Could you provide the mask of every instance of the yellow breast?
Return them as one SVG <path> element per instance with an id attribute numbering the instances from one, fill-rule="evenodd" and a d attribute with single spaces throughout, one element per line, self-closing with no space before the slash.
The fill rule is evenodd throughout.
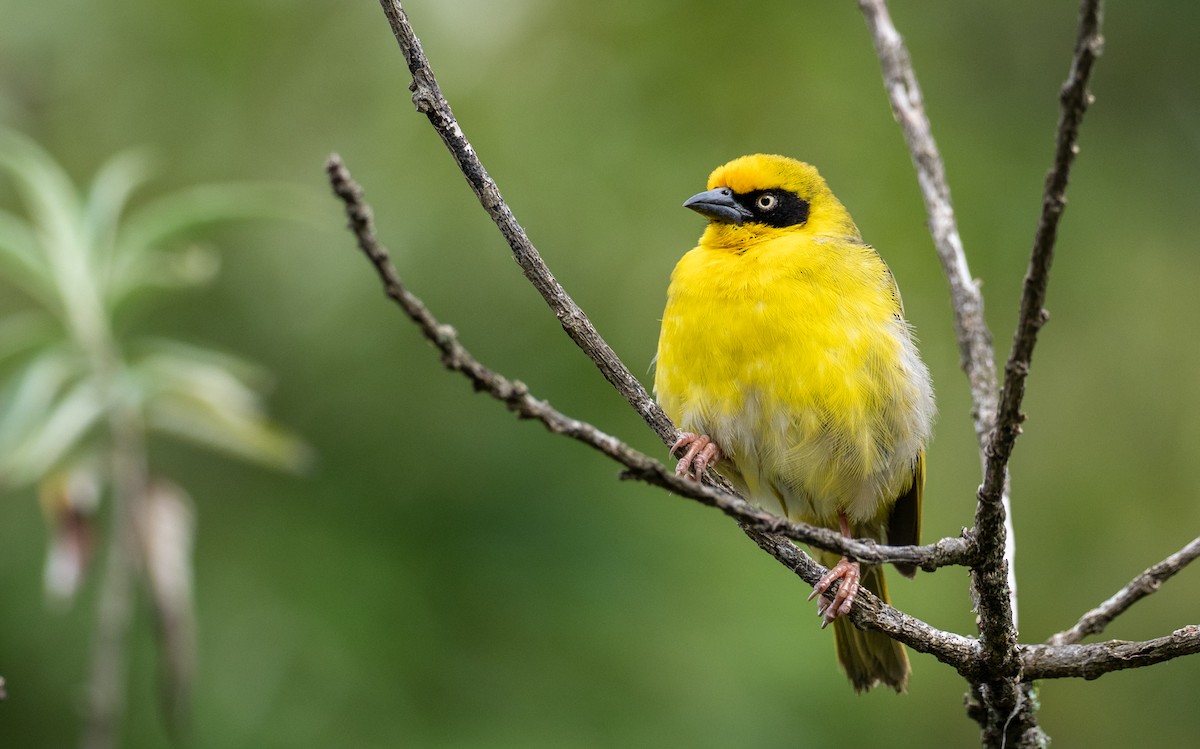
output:
<path id="1" fill-rule="evenodd" d="M 793 518 L 833 526 L 838 512 L 843 511 L 857 524 L 876 524 L 912 476 L 914 462 L 929 435 L 934 407 L 928 373 L 919 359 L 889 271 L 873 249 L 852 238 L 790 233 L 732 247 L 722 246 L 706 233 L 707 240 L 682 258 L 672 276 L 658 350 L 655 389 L 660 404 L 681 429 L 711 435 L 727 457 L 721 468 L 758 504 Z"/>

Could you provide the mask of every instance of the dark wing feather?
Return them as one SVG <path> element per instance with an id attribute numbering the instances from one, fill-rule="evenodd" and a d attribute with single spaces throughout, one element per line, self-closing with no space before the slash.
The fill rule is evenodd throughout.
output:
<path id="1" fill-rule="evenodd" d="M 925 456 L 922 450 L 914 463 L 912 484 L 897 500 L 891 511 L 888 521 L 886 543 L 890 545 L 915 545 L 920 544 L 921 514 L 925 473 Z M 896 563 L 895 567 L 902 575 L 912 578 L 918 569 L 914 564 Z"/>

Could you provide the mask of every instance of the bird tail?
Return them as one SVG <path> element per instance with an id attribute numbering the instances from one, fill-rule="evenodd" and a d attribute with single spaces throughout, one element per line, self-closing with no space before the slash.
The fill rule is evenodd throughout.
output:
<path id="1" fill-rule="evenodd" d="M 838 661 L 857 692 L 862 692 L 883 683 L 899 692 L 905 692 L 911 669 L 904 645 L 875 630 L 860 630 L 851 623 L 848 617 L 842 616 L 834 620 L 833 625 Z M 862 570 L 861 584 L 886 603 L 890 603 L 882 567 L 863 565 Z"/>

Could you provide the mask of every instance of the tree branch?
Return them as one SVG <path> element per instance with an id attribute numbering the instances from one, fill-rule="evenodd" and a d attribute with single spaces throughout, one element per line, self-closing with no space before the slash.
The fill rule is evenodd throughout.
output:
<path id="1" fill-rule="evenodd" d="M 783 536 L 870 563 L 908 562 L 932 570 L 942 566 L 970 564 L 971 545 L 967 537 L 947 538 L 926 546 L 885 546 L 869 540 L 850 540 L 833 530 L 791 521 L 757 509 L 735 494 L 682 477 L 655 460 L 585 422 L 564 415 L 549 404 L 532 396 L 522 382 L 509 380 L 479 363 L 459 342 L 453 328 L 438 321 L 418 297 L 408 291 L 375 234 L 371 209 L 362 198 L 362 192 L 337 154 L 330 157 L 326 166 L 331 187 L 344 204 L 350 226 L 360 248 L 372 263 L 384 285 L 385 293 L 394 300 L 442 355 L 442 362 L 448 369 L 464 374 L 478 391 L 488 392 L 521 418 L 536 419 L 553 432 L 567 436 L 596 449 L 626 467 L 624 476 L 655 485 L 719 510 L 740 522 L 744 529 Z"/>
<path id="2" fill-rule="evenodd" d="M 1001 499 L 1007 479 L 1007 466 L 1024 418 L 1021 407 L 1037 334 L 1049 318 L 1044 306 L 1058 223 L 1064 208 L 1071 166 L 1078 151 L 1076 143 L 1082 118 L 1092 98 L 1086 90 L 1091 70 L 1102 43 L 1100 32 L 1102 13 L 1100 0 L 1082 0 L 1078 33 L 1071 70 L 1059 96 L 1062 107 L 1057 130 L 1054 164 L 1046 180 L 1043 206 L 1026 275 L 1012 348 L 1005 369 L 1006 374 L 995 425 L 986 449 L 988 458 L 984 481 L 979 491 L 976 526 L 983 563 L 982 572 L 975 579 L 980 598 L 981 637 L 996 673 L 1014 674 L 1016 642 L 1004 576 L 997 573 L 1003 565 L 1004 518 L 1006 514 Z"/>
<path id="3" fill-rule="evenodd" d="M 986 669 L 993 677 L 979 687 L 989 711 L 983 739 L 991 746 L 1003 746 L 1011 737 L 1023 743 L 1037 730 L 1032 711 L 1020 709 L 1031 697 L 1015 682 L 1024 665 L 1018 653 L 1015 614 L 1011 599 L 1010 562 L 1004 553 L 1010 548 L 1011 514 L 1007 501 L 1008 465 L 1023 419 L 1021 403 L 1038 333 L 1049 317 L 1044 305 L 1059 220 L 1062 213 L 1080 124 L 1092 97 L 1086 90 L 1092 67 L 1101 47 L 1102 0 L 1081 0 L 1077 38 L 1070 71 L 1060 94 L 1061 111 L 1057 129 L 1054 163 L 1046 180 L 1042 210 L 1025 279 L 1014 340 L 1007 362 L 995 424 L 985 446 L 986 462 L 983 485 L 979 489 L 975 523 L 981 564 L 973 570 L 973 585 L 978 597 L 979 627 Z"/>
<path id="4" fill-rule="evenodd" d="M 1056 634 L 1047 641 L 1047 645 L 1060 646 L 1079 643 L 1087 636 L 1102 632 L 1109 623 L 1136 603 L 1159 589 L 1162 584 L 1200 556 L 1200 536 L 1186 545 L 1179 551 L 1144 571 L 1111 597 L 1087 613 L 1072 627 Z"/>
<path id="5" fill-rule="evenodd" d="M 937 629 L 884 603 L 867 589 L 860 588 L 855 604 L 848 616 L 859 629 L 873 629 L 879 631 L 917 651 L 930 654 L 942 662 L 954 668 L 967 679 L 979 678 L 979 644 L 975 639 Z M 742 528 L 764 550 L 810 585 L 814 585 L 827 570 L 796 546 L 775 536 L 750 528 Z"/>
<path id="6" fill-rule="evenodd" d="M 1131 642 L 1119 640 L 1088 644 L 1050 645 L 1031 645 L 1022 647 L 1023 678 L 1027 680 L 1054 678 L 1078 677 L 1091 680 L 1113 671 L 1148 666 L 1182 656 L 1200 653 L 1200 625 L 1192 624 L 1174 631 L 1170 635 L 1143 642 Z"/>
<path id="7" fill-rule="evenodd" d="M 981 466 L 987 467 L 986 441 L 996 420 L 998 390 L 991 333 L 985 319 L 980 285 L 970 272 L 955 218 L 943 161 L 935 141 L 911 60 L 903 41 L 892 21 L 885 0 L 859 0 L 881 65 L 885 86 L 895 119 L 900 126 L 909 149 L 925 204 L 931 234 L 949 286 L 962 369 L 967 376 L 972 402 L 971 416 L 980 450 Z M 1008 592 L 1013 622 L 1017 621 L 1015 550 L 1010 495 L 1005 484 L 1000 498 L 1004 511 L 1004 557 L 1006 561 Z"/>
<path id="8" fill-rule="evenodd" d="M 426 115 L 448 149 L 482 205 L 506 239 L 521 270 L 551 308 L 568 336 L 591 358 L 606 379 L 633 407 L 666 444 L 672 444 L 678 438 L 678 431 L 639 382 L 600 336 L 586 315 L 556 280 L 518 222 L 457 122 L 448 102 L 443 95 L 418 39 L 399 0 L 379 0 L 404 56 L 413 79 L 410 89 L 415 107 Z"/>
<path id="9" fill-rule="evenodd" d="M 968 378 L 972 402 L 972 419 L 980 449 L 981 464 L 987 465 L 986 445 L 997 415 L 997 387 L 992 337 L 985 320 L 979 283 L 971 276 L 955 220 L 943 162 L 935 141 L 910 56 L 891 19 L 885 0 L 858 0 L 873 40 L 894 116 L 901 128 L 917 174 L 935 247 L 949 284 L 962 369 Z M 1014 571 L 1015 544 L 1011 523 L 1011 506 L 1006 484 L 999 495 L 1002 521 L 998 535 L 994 527 L 989 527 L 989 542 L 997 541 L 1004 554 L 999 561 L 989 555 L 990 575 L 1002 575 L 999 586 L 989 586 L 987 593 L 1003 596 L 1005 609 L 1002 621 L 985 615 L 980 617 L 981 633 L 985 621 L 997 621 L 1011 633 L 1011 642 L 1005 640 L 1010 657 L 1004 664 L 1010 675 L 1006 683 L 987 686 L 973 682 L 974 701 L 984 704 L 972 712 L 985 730 L 985 743 L 1003 744 L 1003 737 L 987 736 L 988 730 L 1007 723 L 1018 701 L 1015 668 L 1016 585 Z M 973 591 L 978 606 L 983 594 L 978 584 L 980 573 L 977 568 L 973 575 Z M 994 643 L 995 631 L 984 637 L 984 643 Z M 1036 731 L 1036 724 L 1030 716 L 1030 731 Z M 1003 714 L 995 709 L 995 704 L 1003 704 Z"/>
<path id="10" fill-rule="evenodd" d="M 982 301 L 978 287 L 969 273 L 954 220 L 942 162 L 936 148 L 909 57 L 888 13 L 885 0 L 858 0 L 875 42 L 894 114 L 905 135 L 916 168 L 929 217 L 931 231 L 950 284 L 962 364 L 971 385 L 974 421 L 984 460 L 984 481 L 978 496 L 975 529 L 982 556 L 973 573 L 982 644 L 991 678 L 976 691 L 987 705 L 984 743 L 1002 746 L 1009 734 L 1022 744 L 1038 740 L 1033 712 L 1025 710 L 1014 726 L 1019 698 L 1016 677 L 1021 665 L 1017 655 L 1015 581 L 1013 574 L 1014 548 L 1008 487 L 1007 465 L 1021 420 L 1020 405 L 1037 332 L 1047 319 L 1043 306 L 1058 221 L 1065 204 L 1065 192 L 1080 122 L 1090 100 L 1085 87 L 1100 46 L 1101 3 L 1097 0 L 1082 0 L 1079 30 L 1070 73 L 1060 96 L 1062 104 L 1054 165 L 1046 184 L 1043 206 L 1021 303 L 1019 321 L 1000 399 L 996 399 L 995 370 L 990 336 L 982 315 Z"/>
<path id="11" fill-rule="evenodd" d="M 902 131 L 915 167 L 936 251 L 949 284 L 960 356 L 960 365 L 968 378 L 972 400 L 972 418 L 981 447 L 990 430 L 996 410 L 997 384 L 991 334 L 986 323 L 979 283 L 970 272 L 957 225 L 943 162 L 933 136 L 930 122 L 924 110 L 922 96 L 908 52 L 890 17 L 885 0 L 859 0 L 859 6 L 864 15 L 876 49 L 893 113 Z"/>

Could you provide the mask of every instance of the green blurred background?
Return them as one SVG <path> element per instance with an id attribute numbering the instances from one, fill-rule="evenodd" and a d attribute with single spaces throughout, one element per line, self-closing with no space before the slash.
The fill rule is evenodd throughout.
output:
<path id="1" fill-rule="evenodd" d="M 145 303 L 121 319 L 122 329 L 192 340 L 260 361 L 277 375 L 271 411 L 315 446 L 319 458 L 306 476 L 283 476 L 164 440 L 151 444 L 151 461 L 191 491 L 200 514 L 195 568 L 200 660 L 191 747 L 285 747 L 970 746 L 978 734 L 962 711 L 963 681 L 929 657 L 916 654 L 910 694 L 852 694 L 802 585 L 716 513 L 617 478 L 617 467 L 596 454 L 513 417 L 441 369 L 436 356 L 381 293 L 331 197 L 317 227 L 260 222 L 217 231 L 223 272 L 207 289 Z M 782 152 L 816 163 L 895 272 L 939 391 L 941 417 L 929 458 L 926 538 L 955 534 L 971 521 L 978 462 L 946 293 L 907 154 L 889 111 L 869 38 L 854 2 L 589 2 L 417 0 L 405 4 L 462 125 L 552 269 L 635 373 L 648 375 L 669 269 L 701 232 L 700 219 L 679 207 L 716 165 L 745 152 Z M 376 2 L 212 0 L 194 4 L 115 0 L 97 4 L 0 0 L 0 123 L 33 136 L 83 182 L 111 154 L 132 145 L 153 145 L 163 167 L 154 191 L 227 179 L 296 181 L 324 194 L 323 158 L 341 152 L 375 208 L 380 232 L 408 283 L 485 364 L 528 383 L 539 397 L 658 456 L 666 451 L 566 338 L 519 271 L 425 119 L 411 110 L 403 61 Z M 1048 298 L 1053 320 L 1043 333 L 1027 395 L 1028 424 L 1013 463 L 1022 641 L 1040 642 L 1199 532 L 1195 462 L 1200 450 L 1200 358 L 1195 206 L 1200 158 L 1200 90 L 1193 47 L 1200 5 L 1156 0 L 1112 5 Z M 981 277 L 996 340 L 1007 349 L 1075 28 L 1076 3 L 1027 0 L 1003 4 L 945 1 L 898 5 L 895 19 L 910 45 L 948 172 L 973 273 Z M 47 611 L 40 587 L 46 533 L 32 489 L 0 497 L 0 669 L 11 695 L 0 707 L 0 746 L 72 746 L 78 736 L 96 589 L 94 578 L 68 614 Z M 1200 733 L 1200 660 L 1185 659 L 1143 670 L 1041 685 L 1043 727 L 1063 746 L 1194 746 Z M 170 746 L 157 705 L 153 626 L 143 604 L 135 623 L 125 746 Z M 964 573 L 947 570 L 892 584 L 897 605 L 941 628 L 973 632 Z M 1200 573 L 1191 569 L 1115 623 L 1111 637 L 1147 639 L 1200 619 Z M 27 300 L 0 286 L 0 314 L 24 308 Z"/>

